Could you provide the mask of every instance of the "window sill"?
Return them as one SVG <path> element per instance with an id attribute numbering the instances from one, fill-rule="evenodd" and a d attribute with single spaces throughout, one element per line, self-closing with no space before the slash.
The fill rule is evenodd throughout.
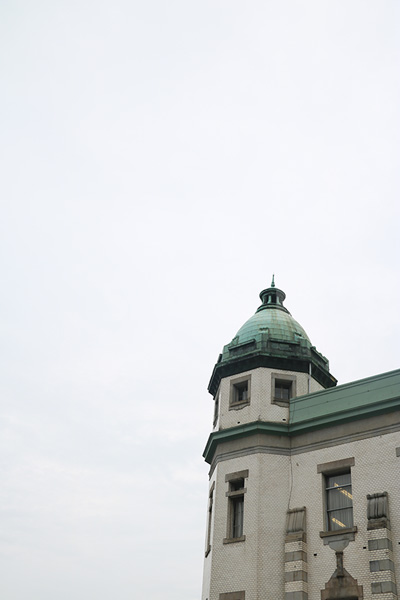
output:
<path id="1" fill-rule="evenodd" d="M 244 542 L 246 538 L 246 537 L 244 534 L 243 536 L 235 538 L 224 538 L 223 540 L 223 544 L 227 544 L 239 542 Z"/>
<path id="2" fill-rule="evenodd" d="M 246 406 L 250 405 L 250 400 L 247 400 L 247 401 L 231 403 L 229 407 L 229 410 L 235 410 L 240 409 Z"/>
<path id="3" fill-rule="evenodd" d="M 290 400 L 285 401 L 280 399 L 273 398 L 272 403 L 282 407 L 288 408 L 290 405 Z"/>
<path id="4" fill-rule="evenodd" d="M 319 535 L 320 535 L 321 538 L 333 537 L 341 535 L 352 534 L 356 533 L 357 531 L 357 526 L 352 527 L 339 530 L 325 531 L 321 531 Z"/>
<path id="5" fill-rule="evenodd" d="M 231 498 L 243 496 L 243 494 L 247 492 L 247 488 L 240 488 L 240 489 L 233 491 L 226 492 L 225 495 L 226 497 L 230 497 Z"/>

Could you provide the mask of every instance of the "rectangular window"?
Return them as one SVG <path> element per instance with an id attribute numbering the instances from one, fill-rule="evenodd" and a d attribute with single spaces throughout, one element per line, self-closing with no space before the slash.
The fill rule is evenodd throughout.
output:
<path id="1" fill-rule="evenodd" d="M 230 398 L 230 407 L 239 407 L 250 403 L 250 394 L 251 376 L 246 376 L 231 381 Z"/>
<path id="2" fill-rule="evenodd" d="M 226 480 L 229 486 L 226 495 L 228 499 L 228 513 L 227 534 L 227 538 L 224 539 L 224 543 L 228 543 L 236 541 L 244 541 L 244 499 L 246 491 L 245 484 L 245 478 L 248 477 L 248 470 L 226 475 Z"/>
<path id="3" fill-rule="evenodd" d="M 240 538 L 243 534 L 243 524 L 244 502 L 244 478 L 230 483 L 230 492 L 239 492 L 239 495 L 231 495 L 230 500 L 231 505 L 230 510 L 231 515 L 230 516 L 231 521 L 230 528 L 231 538 Z"/>
<path id="4" fill-rule="evenodd" d="M 210 488 L 209 499 L 208 515 L 207 536 L 207 544 L 205 556 L 209 556 L 208 555 L 211 550 L 211 529 L 212 525 L 213 503 L 213 497 L 214 495 L 215 481 Z"/>
<path id="5" fill-rule="evenodd" d="M 333 474 L 329 474 L 325 475 L 326 502 L 327 526 L 327 531 L 336 531 L 353 527 L 353 501 L 351 479 L 351 471 Z"/>
<path id="6" fill-rule="evenodd" d="M 288 402 L 291 397 L 291 393 L 292 383 L 290 382 L 276 380 L 275 385 L 274 396 L 275 400 L 279 400 L 284 402 Z"/>
<path id="7" fill-rule="evenodd" d="M 271 383 L 272 393 L 272 402 L 282 406 L 287 406 L 292 398 L 296 397 L 296 377 L 294 376 L 277 373 L 272 373 L 272 379 Z"/>
<path id="8" fill-rule="evenodd" d="M 244 381 L 244 382 L 236 384 L 234 384 L 234 402 L 247 402 L 248 400 L 248 381 Z"/>
<path id="9" fill-rule="evenodd" d="M 218 392 L 215 397 L 214 404 L 214 411 L 213 426 L 214 428 L 217 423 L 219 414 L 219 392 Z"/>

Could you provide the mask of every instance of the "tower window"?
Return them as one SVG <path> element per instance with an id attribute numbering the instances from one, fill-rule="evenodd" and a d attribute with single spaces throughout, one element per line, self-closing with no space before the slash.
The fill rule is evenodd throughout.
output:
<path id="1" fill-rule="evenodd" d="M 215 427 L 216 423 L 217 424 L 219 413 L 219 392 L 218 392 L 215 397 L 214 402 L 214 411 L 213 426 Z"/>
<path id="2" fill-rule="evenodd" d="M 244 502 L 244 478 L 230 483 L 230 492 L 238 492 L 238 495 L 231 494 L 230 498 L 230 537 L 233 538 L 240 538 L 243 534 L 243 524 Z"/>
<path id="3" fill-rule="evenodd" d="M 239 408 L 240 407 L 250 402 L 250 388 L 251 378 L 250 376 L 246 376 L 231 381 L 230 400 L 230 407 L 235 408 L 237 404 Z"/>
<path id="4" fill-rule="evenodd" d="M 244 499 L 246 491 L 245 484 L 245 478 L 248 477 L 248 471 L 242 471 L 225 477 L 232 477 L 232 479 L 228 479 L 229 488 L 225 495 L 228 497 L 228 509 L 227 532 L 227 536 L 224 540 L 224 543 L 228 543 L 238 541 L 244 541 Z"/>
<path id="5" fill-rule="evenodd" d="M 248 400 L 248 381 L 247 381 L 234 385 L 234 402 L 247 402 Z"/>
<path id="6" fill-rule="evenodd" d="M 274 396 L 275 400 L 280 400 L 284 402 L 288 402 L 291 397 L 291 392 L 292 384 L 291 382 L 283 381 L 279 381 L 279 380 L 275 382 Z"/>
<path id="7" fill-rule="evenodd" d="M 271 385 L 272 389 L 272 402 L 286 407 L 289 403 L 290 399 L 296 396 L 296 378 L 297 377 L 283 374 L 273 373 Z"/>
<path id="8" fill-rule="evenodd" d="M 211 550 L 211 529 L 212 525 L 213 507 L 213 502 L 215 483 L 214 481 L 210 489 L 209 498 L 208 516 L 207 533 L 207 543 L 205 556 L 207 557 L 209 553 Z"/>

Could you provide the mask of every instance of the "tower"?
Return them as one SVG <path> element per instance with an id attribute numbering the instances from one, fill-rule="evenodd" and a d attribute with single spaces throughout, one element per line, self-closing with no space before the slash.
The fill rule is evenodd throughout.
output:
<path id="1" fill-rule="evenodd" d="M 214 423 L 204 453 L 205 460 L 210 464 L 208 511 L 202 600 L 338 600 L 367 598 L 397 600 L 396 571 L 399 567 L 399 544 L 394 548 L 391 539 L 389 503 L 391 497 L 392 525 L 400 531 L 400 478 L 392 475 L 399 469 L 400 443 L 400 370 L 337 387 L 335 378 L 330 374 L 328 361 L 311 343 L 306 333 L 284 306 L 285 293 L 272 285 L 260 293 L 262 304 L 223 350 L 213 371 L 208 388 L 214 399 Z"/>

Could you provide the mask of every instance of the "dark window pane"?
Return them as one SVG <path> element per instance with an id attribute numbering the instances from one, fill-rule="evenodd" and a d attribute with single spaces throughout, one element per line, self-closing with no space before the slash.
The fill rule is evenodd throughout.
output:
<path id="1" fill-rule="evenodd" d="M 247 381 L 234 385 L 234 396 L 233 401 L 236 402 L 244 402 L 248 400 L 248 381 Z"/>
<path id="2" fill-rule="evenodd" d="M 274 397 L 279 400 L 286 401 L 290 400 L 291 394 L 291 382 L 281 382 L 277 381 L 275 384 Z"/>
<path id="3" fill-rule="evenodd" d="M 243 536 L 243 518 L 244 500 L 244 496 L 240 496 L 232 499 L 232 537 L 235 538 Z"/>
<path id="4" fill-rule="evenodd" d="M 230 491 L 236 491 L 241 489 L 244 488 L 244 480 L 243 478 L 239 478 L 241 479 L 234 480 L 230 482 Z"/>

